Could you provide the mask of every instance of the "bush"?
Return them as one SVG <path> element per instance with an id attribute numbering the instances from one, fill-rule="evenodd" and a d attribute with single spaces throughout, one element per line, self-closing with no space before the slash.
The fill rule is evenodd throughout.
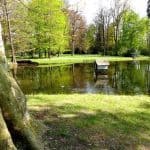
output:
<path id="1" fill-rule="evenodd" d="M 141 54 L 140 53 L 138 50 L 134 49 L 131 49 L 127 50 L 127 52 L 123 55 L 126 57 L 136 57 Z"/>
<path id="2" fill-rule="evenodd" d="M 141 52 L 141 54 L 146 56 L 150 56 L 150 49 L 142 49 Z"/>

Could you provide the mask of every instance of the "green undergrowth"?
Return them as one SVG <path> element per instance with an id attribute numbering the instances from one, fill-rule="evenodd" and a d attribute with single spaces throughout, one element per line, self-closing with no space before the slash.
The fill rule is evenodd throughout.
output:
<path id="1" fill-rule="evenodd" d="M 40 95 L 28 96 L 29 100 L 28 105 L 32 114 L 33 114 L 35 118 L 42 121 L 48 128 L 45 137 L 47 141 L 47 145 L 48 149 L 58 149 L 62 150 L 71 149 L 79 149 L 86 150 L 91 149 L 95 150 L 104 149 L 116 149 L 120 150 L 125 149 L 131 150 L 142 149 L 148 149 L 150 146 L 150 97 L 142 95 L 140 96 L 121 96 L 109 95 L 89 94 L 51 95 L 44 95 Z"/>

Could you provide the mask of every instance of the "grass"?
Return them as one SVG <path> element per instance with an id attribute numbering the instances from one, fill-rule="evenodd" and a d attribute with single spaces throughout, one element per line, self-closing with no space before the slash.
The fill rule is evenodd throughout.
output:
<path id="1" fill-rule="evenodd" d="M 76 56 L 62 55 L 64 56 L 57 57 L 53 57 L 49 59 L 30 59 L 34 62 L 40 63 L 38 64 L 41 65 L 53 65 L 62 64 L 83 63 L 89 63 L 93 62 L 97 59 L 105 60 L 110 61 L 132 61 L 133 59 L 130 57 L 117 57 L 113 56 L 107 57 L 109 56 L 103 57 L 99 55 L 74 55 Z M 138 57 L 135 60 L 150 60 L 150 57 L 142 56 Z"/>
<path id="2" fill-rule="evenodd" d="M 142 95 L 140 96 L 122 96 L 91 94 L 87 94 L 79 95 L 81 94 L 63 95 L 44 95 L 40 95 L 28 96 L 29 98 L 28 105 L 32 114 L 33 114 L 35 118 L 42 121 L 48 128 L 45 135 L 45 139 L 48 141 L 46 146 L 50 149 L 67 150 L 73 149 L 86 150 L 90 149 L 91 150 L 107 149 L 114 150 L 121 150 L 125 149 L 129 150 L 133 150 L 139 149 L 144 150 L 150 148 L 150 97 Z"/>

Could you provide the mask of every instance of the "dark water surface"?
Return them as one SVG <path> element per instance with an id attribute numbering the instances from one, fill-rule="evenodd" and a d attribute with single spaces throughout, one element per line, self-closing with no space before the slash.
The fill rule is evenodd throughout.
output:
<path id="1" fill-rule="evenodd" d="M 64 94 L 71 93 L 92 93 L 115 94 L 124 94 L 128 95 L 131 94 L 135 95 L 140 94 L 146 94 L 150 95 L 150 61 L 136 61 L 131 62 L 112 62 L 109 67 L 108 73 L 100 73 L 96 74 L 94 68 L 94 64 L 77 64 L 64 66 L 46 67 L 19 67 L 17 71 L 16 78 L 21 87 L 25 94 L 35 94 L 42 93 L 49 94 L 66 93 Z"/>

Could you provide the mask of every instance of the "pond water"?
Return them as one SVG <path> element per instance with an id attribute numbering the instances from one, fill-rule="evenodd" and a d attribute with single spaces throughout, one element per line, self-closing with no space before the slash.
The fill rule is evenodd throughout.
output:
<path id="1" fill-rule="evenodd" d="M 15 77 L 22 89 L 25 94 L 36 94 L 40 93 L 51 94 L 65 93 L 63 94 L 74 93 L 91 93 L 114 94 L 123 94 L 127 95 L 130 94 L 134 95 L 141 94 L 145 94 L 150 95 L 150 61 L 131 61 L 129 62 L 112 62 L 109 67 L 108 72 L 102 73 L 95 73 L 94 65 L 93 63 L 89 64 L 76 64 L 63 66 L 47 67 L 18 67 L 17 73 Z"/>

